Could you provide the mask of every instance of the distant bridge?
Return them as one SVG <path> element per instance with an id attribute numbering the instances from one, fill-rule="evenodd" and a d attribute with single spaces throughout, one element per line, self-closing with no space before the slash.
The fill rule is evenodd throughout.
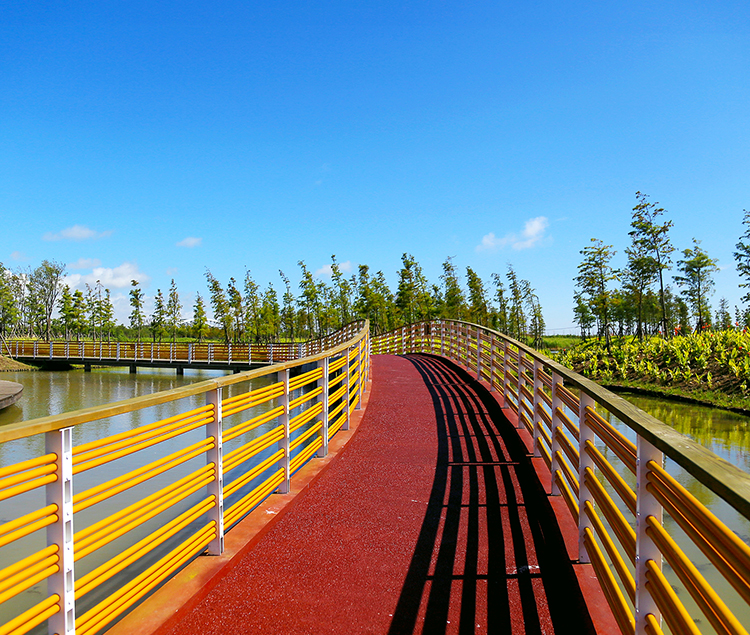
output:
<path id="1" fill-rule="evenodd" d="M 83 365 L 87 372 L 94 366 L 113 366 L 128 367 L 131 373 L 136 373 L 138 367 L 166 368 L 176 369 L 177 374 L 183 374 L 185 368 L 198 369 L 230 370 L 237 372 L 306 357 L 348 339 L 362 323 L 354 323 L 328 337 L 304 342 L 254 344 L 236 343 L 132 342 L 106 341 L 65 341 L 7 340 L 1 352 L 23 363 L 52 366 L 62 364 Z"/>

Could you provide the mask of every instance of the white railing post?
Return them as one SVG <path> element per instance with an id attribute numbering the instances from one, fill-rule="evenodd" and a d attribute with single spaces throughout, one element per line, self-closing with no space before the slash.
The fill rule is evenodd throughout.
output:
<path id="1" fill-rule="evenodd" d="M 509 355 L 508 344 L 507 340 L 503 340 L 503 389 L 504 405 L 508 408 L 509 384 L 510 386 L 509 377 Z"/>
<path id="2" fill-rule="evenodd" d="M 57 481 L 46 485 L 46 505 L 57 505 L 57 521 L 47 527 L 47 546 L 58 545 L 59 571 L 48 578 L 47 589 L 49 595 L 56 594 L 60 597 L 59 604 L 61 610 L 48 619 L 48 631 L 51 635 L 55 633 L 62 635 L 75 635 L 75 599 L 74 568 L 73 513 L 72 427 L 45 433 L 46 453 L 55 453 Z"/>
<path id="3" fill-rule="evenodd" d="M 540 374 L 542 366 L 540 361 L 534 358 L 533 377 L 534 386 L 533 395 L 533 415 L 532 419 L 533 433 L 534 456 L 539 456 L 537 448 L 538 439 L 541 434 L 541 428 L 542 422 L 538 412 L 541 407 L 541 399 L 542 383 Z"/>
<path id="4" fill-rule="evenodd" d="M 363 383 L 363 366 L 362 343 L 361 340 L 357 347 L 357 396 L 358 396 L 355 410 L 361 410 L 362 405 Z"/>
<path id="5" fill-rule="evenodd" d="M 551 465 L 550 469 L 551 475 L 551 495 L 560 495 L 560 491 L 555 479 L 555 473 L 560 467 L 559 463 L 556 457 L 556 452 L 560 449 L 560 445 L 556 438 L 556 429 L 561 422 L 558 414 L 558 407 L 561 411 L 563 403 L 557 392 L 558 386 L 562 386 L 564 381 L 562 377 L 556 373 L 553 373 L 553 378 L 552 382 L 553 388 L 552 408 L 551 417 L 550 436 L 551 444 L 550 451 Z"/>
<path id="6" fill-rule="evenodd" d="M 440 322 L 440 352 L 441 356 L 445 356 L 445 324 L 442 319 Z"/>
<path id="7" fill-rule="evenodd" d="M 232 361 L 232 344 L 230 341 L 228 344 L 228 351 L 227 353 L 228 363 L 231 363 Z"/>
<path id="8" fill-rule="evenodd" d="M 206 426 L 206 437 L 214 439 L 214 447 L 206 452 L 207 463 L 213 463 L 215 467 L 214 479 L 208 486 L 208 494 L 214 497 L 216 504 L 209 513 L 216 524 L 216 532 L 214 538 L 208 545 L 208 555 L 221 555 L 224 550 L 224 511 L 223 488 L 222 407 L 222 388 L 218 387 L 206 393 L 206 405 L 214 405 L 214 420 Z"/>
<path id="9" fill-rule="evenodd" d="M 585 529 L 588 528 L 593 531 L 593 526 L 588 516 L 585 512 L 585 501 L 591 501 L 593 505 L 591 492 L 585 482 L 586 467 L 594 471 L 595 463 L 586 450 L 586 442 L 590 441 L 593 445 L 595 438 L 595 434 L 587 422 L 586 413 L 587 407 L 594 408 L 595 403 L 592 397 L 581 390 L 579 402 L 579 492 L 578 546 L 579 562 L 584 563 L 590 563 L 590 558 L 584 546 Z"/>
<path id="10" fill-rule="evenodd" d="M 476 364 L 476 377 L 477 381 L 482 381 L 482 376 L 481 369 L 482 371 L 481 354 L 481 346 L 482 344 L 481 331 L 479 327 L 477 327 L 476 334 L 477 335 L 476 342 L 477 347 Z"/>
<path id="11" fill-rule="evenodd" d="M 470 329 L 467 325 L 462 325 L 462 331 L 464 336 L 465 344 L 465 366 L 467 370 L 470 370 L 470 363 L 471 359 L 470 346 L 471 340 L 470 333 Z"/>
<path id="12" fill-rule="evenodd" d="M 405 354 L 405 327 L 402 326 L 401 331 L 401 354 Z"/>
<path id="13" fill-rule="evenodd" d="M 635 568 L 636 598 L 635 605 L 636 635 L 646 635 L 646 618 L 647 614 L 653 614 L 659 624 L 661 623 L 661 615 L 655 601 L 646 587 L 647 562 L 652 559 L 660 571 L 662 567 L 661 553 L 653 541 L 647 534 L 647 518 L 652 515 L 660 524 L 662 520 L 662 508 L 654 496 L 647 491 L 648 461 L 654 461 L 658 466 L 663 466 L 663 454 L 639 435 L 637 439 L 636 483 L 636 551 Z"/>
<path id="14" fill-rule="evenodd" d="M 491 392 L 496 392 L 495 383 L 496 355 L 496 342 L 494 334 L 490 333 L 490 388 Z"/>
<path id="15" fill-rule="evenodd" d="M 522 388 L 525 384 L 525 368 L 523 362 L 523 350 L 519 347 L 517 351 L 517 371 L 518 375 L 517 380 L 517 401 L 518 427 L 521 428 L 522 424 L 521 418 L 522 414 L 522 405 L 523 399 Z"/>
<path id="16" fill-rule="evenodd" d="M 318 362 L 318 366 L 322 368 L 321 386 L 323 391 L 320 397 L 323 407 L 321 414 L 322 430 L 321 428 L 322 441 L 322 445 L 317 454 L 318 457 L 324 457 L 328 454 L 329 428 L 329 358 L 326 357 Z"/>
<path id="17" fill-rule="evenodd" d="M 283 408 L 283 412 L 280 416 L 281 422 L 284 428 L 284 438 L 278 442 L 278 448 L 285 451 L 278 464 L 284 469 L 284 479 L 277 491 L 282 494 L 287 494 L 290 490 L 290 437 L 289 414 L 289 384 L 290 372 L 288 368 L 278 372 L 277 376 L 279 381 L 284 382 L 284 393 L 281 399 Z"/>
<path id="18" fill-rule="evenodd" d="M 346 354 L 346 387 L 344 399 L 345 399 L 345 405 L 346 419 L 341 429 L 344 430 L 349 430 L 350 426 L 350 380 L 351 376 L 350 359 L 350 349 L 347 347 Z"/>
<path id="19" fill-rule="evenodd" d="M 120 343 L 118 340 L 116 347 L 116 358 L 118 362 L 120 359 Z"/>

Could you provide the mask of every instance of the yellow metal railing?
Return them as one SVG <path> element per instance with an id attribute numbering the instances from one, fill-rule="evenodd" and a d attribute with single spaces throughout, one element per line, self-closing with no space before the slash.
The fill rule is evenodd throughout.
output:
<path id="1" fill-rule="evenodd" d="M 542 457 L 551 473 L 551 494 L 562 496 L 579 528 L 578 561 L 591 564 L 623 635 L 661 633 L 665 624 L 672 633 L 700 633 L 709 628 L 720 634 L 747 635 L 750 622 L 750 546 L 704 505 L 666 468 L 683 470 L 746 519 L 750 518 L 750 476 L 621 398 L 523 344 L 490 329 L 456 320 L 414 324 L 372 339 L 372 354 L 432 353 L 452 359 L 489 384 L 491 391 L 500 391 L 521 432 L 527 432 L 536 457 Z M 612 415 L 625 425 L 621 431 L 608 420 Z"/>
<path id="2" fill-rule="evenodd" d="M 221 554 L 224 533 L 275 491 L 288 492 L 292 475 L 313 457 L 326 455 L 329 441 L 338 430 L 347 429 L 352 411 L 359 407 L 369 370 L 369 323 L 358 323 L 317 342 L 307 342 L 295 352 L 307 354 L 301 359 L 89 409 L 6 426 L 0 432 L 0 458 L 6 448 L 45 448 L 30 459 L 0 468 L 0 503 L 5 521 L 0 525 L 0 635 L 27 633 L 46 620 L 50 633 L 87 635 L 101 631 L 191 559 L 202 553 Z M 149 418 L 149 407 L 170 408 L 175 414 L 135 427 L 122 423 L 121 413 L 130 413 L 130 418 Z M 113 433 L 74 445 L 78 430 L 106 424 Z"/>

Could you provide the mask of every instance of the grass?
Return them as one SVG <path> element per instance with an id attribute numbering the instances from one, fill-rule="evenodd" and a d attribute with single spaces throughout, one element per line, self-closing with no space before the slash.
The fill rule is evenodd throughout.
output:
<path id="1" fill-rule="evenodd" d="M 11 358 L 5 357 L 0 355 L 0 372 L 7 371 L 9 372 L 14 371 L 21 371 L 34 370 L 34 367 L 26 365 Z"/>

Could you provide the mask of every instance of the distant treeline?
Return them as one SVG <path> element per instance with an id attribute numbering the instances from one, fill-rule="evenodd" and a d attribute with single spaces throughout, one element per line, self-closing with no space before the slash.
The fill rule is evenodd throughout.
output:
<path id="1" fill-rule="evenodd" d="M 666 337 L 714 328 L 721 330 L 750 327 L 750 310 L 735 306 L 733 316 L 727 298 L 721 298 L 714 312 L 709 301 L 714 285 L 713 275 L 719 270 L 718 261 L 707 254 L 694 237 L 692 246 L 680 251 L 681 257 L 677 256 L 669 234 L 674 222 L 665 218 L 666 211 L 657 204 L 650 202 L 647 195 L 637 191 L 632 216 L 629 246 L 624 249 L 628 263 L 621 269 L 612 268 L 611 262 L 616 252 L 612 246 L 592 237 L 590 245 L 581 250 L 583 261 L 579 264 L 574 299 L 574 315 L 584 337 L 595 328 L 598 335 L 609 345 L 610 335 L 644 337 L 657 334 Z M 743 222 L 746 232 L 739 238 L 734 256 L 742 280 L 741 288 L 750 286 L 750 212 L 745 211 Z M 742 303 L 750 301 L 750 293 L 741 298 Z"/>
<path id="2" fill-rule="evenodd" d="M 153 298 L 153 310 L 150 315 L 145 312 L 146 297 L 138 281 L 133 280 L 129 292 L 130 312 L 128 325 L 116 323 L 110 290 L 98 283 L 73 290 L 64 284 L 65 266 L 47 259 L 36 269 L 12 271 L 0 265 L 0 335 L 7 337 L 124 340 L 191 338 L 200 342 L 207 339 L 238 343 L 301 340 L 325 335 L 354 320 L 369 319 L 375 335 L 419 320 L 442 319 L 465 320 L 492 327 L 513 337 L 539 345 L 545 328 L 540 302 L 530 283 L 518 277 L 510 263 L 504 275 L 493 274 L 487 283 L 470 267 L 465 268 L 465 288 L 451 257 L 444 261 L 439 281 L 429 282 L 412 254 L 403 254 L 396 290 L 391 290 L 382 271 L 372 274 L 368 265 L 359 265 L 357 273 L 347 276 L 333 255 L 330 267 L 330 282 L 315 278 L 303 261 L 298 262 L 302 276 L 296 293 L 284 272 L 279 272 L 284 291 L 280 298 L 273 284 L 259 285 L 247 270 L 241 282 L 232 276 L 224 285 L 207 269 L 205 274 L 208 287 L 207 299 L 197 293 L 190 318 L 186 320 L 180 295 L 173 279 L 166 295 L 159 288 Z M 213 319 L 207 318 L 209 305 Z"/>

